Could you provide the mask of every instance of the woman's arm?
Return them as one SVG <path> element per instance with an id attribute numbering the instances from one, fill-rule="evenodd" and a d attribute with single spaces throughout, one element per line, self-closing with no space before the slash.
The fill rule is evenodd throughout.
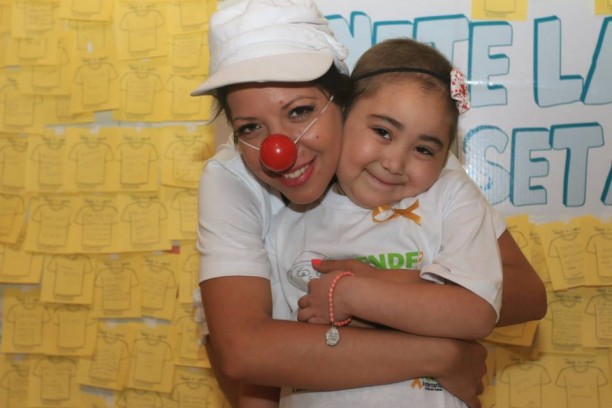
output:
<path id="1" fill-rule="evenodd" d="M 498 239 L 498 243 L 502 259 L 503 275 L 502 306 L 497 326 L 505 326 L 522 323 L 529 321 L 542 319 L 546 313 L 547 307 L 547 298 L 544 284 L 522 252 L 507 229 Z"/>
<path id="2" fill-rule="evenodd" d="M 328 327 L 297 322 L 272 320 L 271 315 L 271 298 L 269 281 L 261 278 L 241 277 L 225 277 L 207 280 L 201 284 L 204 306 L 210 331 L 210 340 L 222 373 L 233 379 L 259 385 L 298 387 L 316 390 L 329 390 L 385 384 L 423 376 L 435 377 L 446 389 L 471 406 L 478 406 L 477 397 L 482 391 L 481 379 L 485 371 L 486 350 L 476 343 L 449 339 L 421 337 L 393 331 L 350 328 L 341 328 L 341 341 L 336 347 L 328 347 L 323 338 Z"/>

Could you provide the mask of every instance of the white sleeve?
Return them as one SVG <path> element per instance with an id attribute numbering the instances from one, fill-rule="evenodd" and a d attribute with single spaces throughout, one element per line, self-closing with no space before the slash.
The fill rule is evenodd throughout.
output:
<path id="1" fill-rule="evenodd" d="M 282 216 L 282 211 L 272 220 L 269 234 L 266 238 L 265 245 L 270 261 L 271 267 L 271 273 L 270 282 L 272 294 L 273 310 L 273 318 L 280 320 L 292 320 L 292 316 L 291 309 L 284 293 L 280 275 L 279 263 L 277 257 L 277 243 L 278 229 L 275 225 L 275 221 L 278 221 Z"/>
<path id="2" fill-rule="evenodd" d="M 265 214 L 265 203 L 264 190 L 259 191 L 215 161 L 208 163 L 200 181 L 198 207 L 198 231 L 197 248 L 201 254 L 199 281 L 225 276 L 249 276 L 269 278 L 270 266 L 264 244 L 264 237 L 267 232 L 269 214 Z"/>
<path id="3" fill-rule="evenodd" d="M 421 276 L 426 279 L 441 282 L 449 281 L 464 287 L 483 298 L 495 309 L 498 319 L 501 306 L 502 272 L 501 259 L 490 206 L 474 184 L 461 178 L 447 178 L 437 190 L 440 194 L 440 201 L 442 209 L 442 233 L 440 249 L 431 264 L 422 266 Z"/>

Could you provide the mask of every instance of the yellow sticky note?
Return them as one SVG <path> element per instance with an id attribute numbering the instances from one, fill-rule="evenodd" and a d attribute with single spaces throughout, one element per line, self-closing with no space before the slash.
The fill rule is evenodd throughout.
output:
<path id="1" fill-rule="evenodd" d="M 75 124 L 94 123 L 94 116 L 93 112 L 75 113 L 72 112 L 70 107 L 71 103 L 71 95 L 56 95 L 48 99 L 48 109 L 45 111 L 46 115 L 45 123 L 49 125 L 66 125 Z"/>
<path id="2" fill-rule="evenodd" d="M 14 244 L 18 242 L 19 237 L 25 224 L 25 212 L 29 200 L 26 196 L 14 194 L 0 194 L 0 243 Z"/>
<path id="3" fill-rule="evenodd" d="M 42 63 L 31 64 L 27 65 L 19 76 L 19 88 L 24 94 L 41 95 L 69 95 L 71 87 L 71 82 L 74 76 L 74 62 L 75 56 L 71 54 L 75 48 L 74 37 L 71 33 L 64 33 L 57 39 L 57 49 L 55 52 L 55 59 L 49 63 L 42 64 Z"/>
<path id="4" fill-rule="evenodd" d="M 529 216 L 526 214 L 510 217 L 506 217 L 507 229 L 510 233 L 520 249 L 527 259 L 530 260 L 532 251 L 530 244 L 530 236 L 529 238 L 530 229 Z"/>
<path id="5" fill-rule="evenodd" d="M 36 254 L 25 250 L 22 241 L 14 244 L 0 244 L 0 283 L 27 284 L 36 284 L 40 282 L 41 273 L 43 268 L 43 256 L 40 254 Z"/>
<path id="6" fill-rule="evenodd" d="M 177 341 L 175 344 L 176 365 L 206 368 L 210 368 L 210 363 L 203 342 L 203 327 L 194 318 L 194 305 L 182 304 L 177 307 L 176 315 L 173 324 L 177 337 Z"/>
<path id="7" fill-rule="evenodd" d="M 123 252 L 125 249 L 122 244 L 119 225 L 121 216 L 118 197 L 112 194 L 85 194 L 76 196 L 73 200 L 74 216 L 71 226 L 72 234 L 71 247 L 76 252 L 92 254 L 103 253 Z"/>
<path id="8" fill-rule="evenodd" d="M 114 17 L 116 28 L 116 44 L 118 48 L 117 52 L 120 60 L 125 60 L 166 56 L 168 52 L 168 41 L 167 34 L 168 18 L 166 14 L 166 2 L 137 2 L 133 3 L 115 2 Z"/>
<path id="9" fill-rule="evenodd" d="M 162 167 L 162 184 L 170 186 L 190 188 L 196 188 L 200 177 L 205 160 L 212 156 L 215 150 L 214 137 L 213 130 L 209 127 L 203 126 L 199 127 L 192 131 L 184 127 L 172 127 L 162 128 L 161 147 L 163 156 Z"/>
<path id="10" fill-rule="evenodd" d="M 196 75 L 177 73 L 171 73 L 168 77 L 164 85 L 166 93 L 168 107 L 162 112 L 164 120 L 171 121 L 203 121 L 211 118 L 212 104 L 212 96 L 198 96 L 194 97 L 189 94 L 198 87 L 205 78 L 205 75 Z"/>
<path id="11" fill-rule="evenodd" d="M 56 30 L 60 22 L 57 17 L 57 13 L 59 4 L 59 0 L 51 0 L 49 1 L 24 1 L 17 4 L 12 8 L 12 36 L 19 38 L 26 38 L 30 37 L 43 36 Z"/>
<path id="12" fill-rule="evenodd" d="M 117 191 L 117 180 L 112 177 L 113 173 L 112 168 L 117 165 L 114 151 L 111 142 L 112 135 L 117 131 L 113 128 L 104 128 L 95 133 L 86 129 L 78 128 L 68 128 L 65 133 L 66 145 L 66 155 L 65 166 L 66 170 L 63 174 L 63 183 L 69 191 L 92 192 L 104 192 Z"/>
<path id="13" fill-rule="evenodd" d="M 562 352 L 566 353 L 579 352 L 583 345 L 583 317 L 588 294 L 588 289 L 584 288 L 579 288 L 566 291 L 561 291 L 548 293 L 548 308 L 546 316 L 540 322 L 538 331 L 537 342 L 538 348 L 543 352 Z"/>
<path id="14" fill-rule="evenodd" d="M 97 321 L 93 316 L 91 308 L 87 306 L 79 305 L 53 305 L 49 307 L 52 313 L 51 336 L 45 342 L 45 354 L 52 355 L 75 356 L 84 356 L 91 355 L 94 351 L 97 325 Z"/>
<path id="15" fill-rule="evenodd" d="M 176 369 L 175 378 L 175 384 L 170 397 L 178 406 L 187 401 L 192 401 L 194 406 L 203 407 L 223 407 L 225 403 L 224 397 L 212 372 L 206 369 L 199 369 L 183 368 L 181 367 Z"/>
<path id="16" fill-rule="evenodd" d="M 81 20 L 90 21 L 109 21 L 112 17 L 112 8 L 113 2 L 102 0 L 65 0 L 60 3 L 59 13 L 59 17 L 63 19 Z"/>
<path id="17" fill-rule="evenodd" d="M 503 327 L 495 328 L 493 332 L 485 339 L 494 342 L 504 344 L 508 344 L 520 346 L 531 346 L 533 342 L 535 333 L 538 326 L 538 321 L 531 321 L 525 323 Z"/>
<path id="18" fill-rule="evenodd" d="M 115 61 L 108 56 L 88 55 L 82 58 L 76 64 L 74 77 L 72 81 L 70 107 L 72 113 L 93 112 L 105 110 L 119 109 L 118 80 L 119 76 Z"/>
<path id="19" fill-rule="evenodd" d="M 164 120 L 168 106 L 168 94 L 165 90 L 164 85 L 169 79 L 169 67 L 158 60 L 140 60 L 118 64 L 120 96 L 120 104 L 119 109 L 113 112 L 113 119 L 118 120 L 145 122 L 159 122 Z"/>
<path id="20" fill-rule="evenodd" d="M 594 0 L 595 4 L 595 14 L 598 15 L 608 15 L 612 14 L 612 1 L 610 0 Z"/>
<path id="21" fill-rule="evenodd" d="M 51 131 L 47 131 L 44 135 L 30 135 L 27 152 L 26 183 L 26 190 L 37 193 L 42 192 L 57 192 L 65 189 L 64 181 L 65 163 L 67 159 L 66 140 L 62 135 L 58 135 Z"/>
<path id="22" fill-rule="evenodd" d="M 517 21 L 523 21 L 527 19 L 527 10 L 528 0 L 472 0 L 472 18 L 482 20 L 494 20 Z"/>
<path id="23" fill-rule="evenodd" d="M 560 407 L 564 406 L 571 407 L 605 407 L 612 406 L 612 387 L 610 387 L 611 375 L 608 357 L 608 350 L 590 351 L 586 354 L 571 356 L 553 355 L 553 362 L 554 384 L 557 391 L 552 393 L 553 403 L 548 406 Z"/>
<path id="24" fill-rule="evenodd" d="M 130 348 L 133 343 L 134 337 L 134 332 L 128 324 L 124 324 L 111 326 L 104 323 L 100 323 L 97 330 L 97 336 L 93 355 L 88 357 L 83 357 L 79 360 L 77 380 L 79 384 L 114 390 L 119 390 L 123 389 L 128 373 L 130 361 Z"/>
<path id="25" fill-rule="evenodd" d="M 123 408 L 159 408 L 164 407 L 164 397 L 157 392 L 137 389 L 125 389 L 119 393 L 117 398 L 116 407 Z"/>
<path id="26" fill-rule="evenodd" d="M 10 135 L 0 133 L 0 193 L 15 194 L 19 194 L 25 190 L 26 174 L 27 152 L 29 139 L 27 135 L 23 134 Z M 7 101 L 4 105 L 8 105 Z"/>
<path id="27" fill-rule="evenodd" d="M 612 285 L 612 222 L 602 222 L 595 217 L 580 217 L 578 221 L 584 232 L 583 236 L 583 246 L 585 249 L 585 278 L 586 284 L 594 286 Z"/>
<path id="28" fill-rule="evenodd" d="M 91 61 L 92 58 L 99 59 L 104 59 L 105 61 L 112 62 L 116 61 L 116 55 L 114 33 L 113 29 L 114 25 L 112 20 L 101 21 L 79 20 L 66 20 L 65 25 L 75 34 L 77 49 L 81 63 Z"/>
<path id="29" fill-rule="evenodd" d="M 584 270 L 585 251 L 583 246 L 582 229 L 578 223 L 573 220 L 567 223 L 557 222 L 540 225 L 538 227 L 538 233 L 542 241 L 544 251 L 553 288 L 556 290 L 563 290 L 568 288 L 580 286 L 585 283 Z"/>
<path id="30" fill-rule="evenodd" d="M 547 290 L 552 291 L 552 285 L 544 251 L 544 249 L 536 224 L 530 224 L 529 238 L 530 240 L 531 254 L 528 258 L 531 264 L 536 271 L 538 275 L 542 280 Z"/>
<path id="31" fill-rule="evenodd" d="M 209 47 L 207 39 L 208 37 L 208 32 L 197 32 L 193 33 L 172 35 L 170 41 L 170 47 L 169 62 L 173 73 L 193 76 L 194 75 L 207 75 L 209 72 Z"/>
<path id="32" fill-rule="evenodd" d="M 168 210 L 165 203 L 160 200 L 159 196 L 155 193 L 134 193 L 127 195 L 118 196 L 121 216 L 121 221 L 119 235 L 122 239 L 122 245 L 123 251 L 143 251 L 166 250 L 171 248 L 171 243 L 168 237 Z"/>
<path id="33" fill-rule="evenodd" d="M 0 401 L 3 401 L 3 407 L 9 408 L 18 407 L 23 407 L 28 395 L 29 385 L 29 374 L 32 368 L 34 361 L 34 357 L 25 355 L 2 355 L 0 358 Z"/>
<path id="34" fill-rule="evenodd" d="M 40 95 L 33 95 L 24 93 L 19 87 L 17 78 L 10 77 L 5 84 L 0 85 L 0 97 L 4 102 L 0 108 L 0 131 L 15 133 L 42 133 L 46 124 L 44 121 L 46 108 L 48 110 L 48 105 L 45 98 Z"/>
<path id="35" fill-rule="evenodd" d="M 45 302 L 68 304 L 77 304 L 91 305 L 93 302 L 93 292 L 96 263 L 95 259 L 83 254 L 68 254 L 66 255 L 46 255 L 45 261 L 44 271 L 41 288 L 41 300 Z"/>
<path id="36" fill-rule="evenodd" d="M 172 320 L 178 292 L 178 285 L 175 273 L 178 269 L 179 262 L 179 258 L 178 254 L 158 252 L 146 254 L 143 258 L 142 277 L 142 315 L 165 320 Z"/>
<path id="37" fill-rule="evenodd" d="M 216 6 L 216 0 L 182 0 L 171 2 L 168 8 L 168 31 L 171 33 L 181 33 L 197 31 L 202 31 L 208 28 L 208 24 L 211 12 L 211 8 Z"/>
<path id="38" fill-rule="evenodd" d="M 174 378 L 174 358 L 172 345 L 176 341 L 171 326 L 159 325 L 153 328 L 143 325 L 139 325 L 137 330 L 136 338 L 132 346 L 130 370 L 127 381 L 126 386 L 130 388 L 134 388 L 147 391 L 153 391 L 169 393 L 171 391 Z"/>
<path id="39" fill-rule="evenodd" d="M 583 345 L 586 347 L 612 347 L 612 287 L 600 287 L 596 288 L 590 288 L 589 296 L 585 300 L 585 309 L 583 324 Z"/>
<path id="40" fill-rule="evenodd" d="M 557 391 L 554 385 L 553 358 L 549 355 L 541 355 L 538 360 L 530 360 L 519 354 L 503 348 L 496 348 L 497 363 L 496 390 L 496 408 L 527 407 L 548 407 L 559 406 L 553 404 L 553 394 Z"/>
<path id="41" fill-rule="evenodd" d="M 167 204 L 168 208 L 169 230 L 168 229 L 169 238 L 173 240 L 192 240 L 196 238 L 197 222 L 197 210 L 198 190 L 196 189 L 161 186 L 160 190 L 163 201 Z"/>
<path id="42" fill-rule="evenodd" d="M 37 407 L 71 407 L 80 406 L 80 394 L 78 384 L 76 381 L 77 365 L 77 359 L 73 358 L 58 356 L 42 356 L 37 359 L 32 368 L 29 375 L 28 406 Z"/>
<path id="43" fill-rule="evenodd" d="M 23 291 L 19 288 L 4 288 L 3 293 L 3 317 L 2 352 L 9 353 L 42 353 L 44 350 L 44 339 L 48 338 L 50 332 L 51 318 L 51 314 L 49 308 L 39 300 L 40 294 L 38 290 Z"/>
<path id="44" fill-rule="evenodd" d="M 72 219 L 75 210 L 74 205 L 74 197 L 67 195 L 56 195 L 52 196 L 40 196 L 33 198 L 30 210 L 31 214 L 27 226 L 27 232 L 25 244 L 26 250 L 49 253 L 70 253 L 70 236 Z"/>
<path id="45" fill-rule="evenodd" d="M 195 247 L 195 241 L 180 241 L 179 268 L 179 275 L 178 279 L 179 283 L 179 295 L 178 300 L 180 303 L 193 304 L 193 292 L 199 289 L 199 262 L 200 256 Z"/>
<path id="46" fill-rule="evenodd" d="M 116 178 L 118 179 L 120 191 L 157 191 L 159 187 L 159 170 L 161 160 L 158 141 L 158 133 L 155 129 L 149 128 L 137 129 L 136 128 L 118 128 L 112 137 L 112 145 L 115 158 L 118 164 Z"/>
<path id="47" fill-rule="evenodd" d="M 99 317 L 106 318 L 118 318 L 141 317 L 141 287 L 142 283 L 141 274 L 141 266 L 140 257 L 134 255 L 124 256 L 119 257 L 113 256 L 100 261 L 96 275 L 94 286 L 94 314 Z"/>

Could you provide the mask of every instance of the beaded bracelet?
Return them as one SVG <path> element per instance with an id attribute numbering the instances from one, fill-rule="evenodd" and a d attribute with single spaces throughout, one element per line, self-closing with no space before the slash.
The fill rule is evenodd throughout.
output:
<path id="1" fill-rule="evenodd" d="M 328 296 L 329 314 L 329 318 L 331 326 L 327 331 L 325 335 L 326 344 L 329 346 L 334 346 L 339 343 L 340 337 L 338 327 L 345 326 L 351 322 L 351 317 L 341 321 L 335 321 L 333 301 L 333 297 L 334 291 L 339 280 L 346 276 L 354 276 L 354 272 L 346 271 L 337 275 L 332 282 L 329 289 Z"/>

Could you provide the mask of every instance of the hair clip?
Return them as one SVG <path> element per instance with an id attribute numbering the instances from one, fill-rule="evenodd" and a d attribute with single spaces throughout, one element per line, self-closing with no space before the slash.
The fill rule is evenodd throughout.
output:
<path id="1" fill-rule="evenodd" d="M 455 67 L 453 67 L 450 74 L 451 79 L 450 86 L 450 90 L 452 99 L 456 101 L 456 105 L 460 115 L 466 112 L 470 109 L 470 98 L 468 88 L 466 83 L 464 74 L 460 70 Z"/>

